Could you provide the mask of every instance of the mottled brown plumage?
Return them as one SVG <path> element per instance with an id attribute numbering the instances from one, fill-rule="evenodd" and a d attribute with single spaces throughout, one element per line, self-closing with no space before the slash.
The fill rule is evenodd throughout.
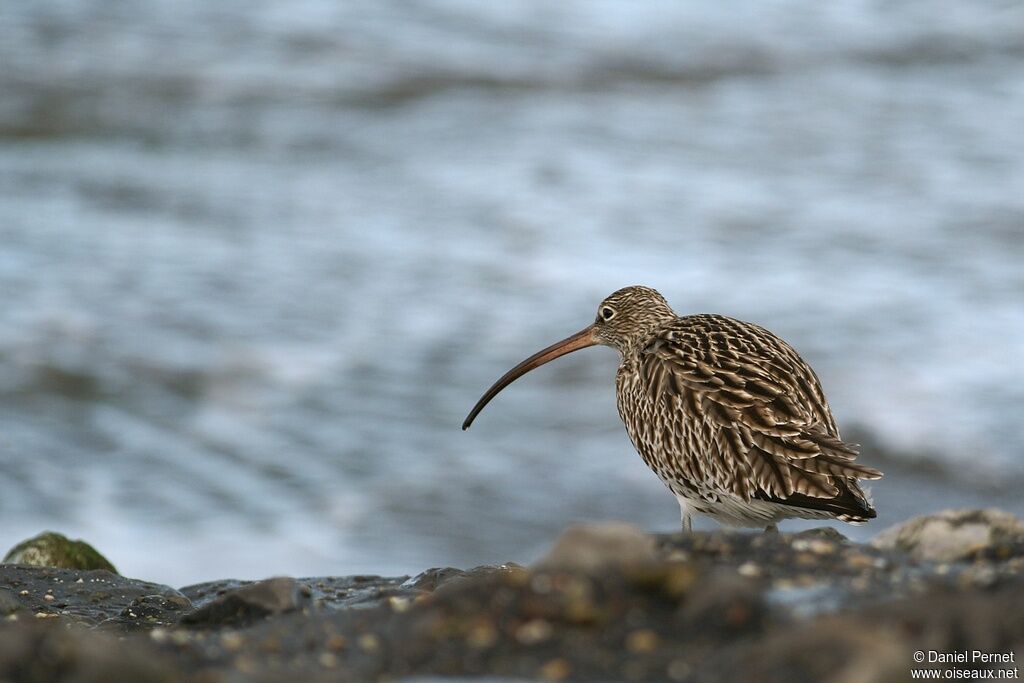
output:
<path id="1" fill-rule="evenodd" d="M 785 341 L 760 326 L 717 315 L 677 316 L 657 291 L 636 285 L 614 292 L 599 307 L 595 324 L 525 360 L 496 382 L 477 404 L 462 426 L 465 430 L 485 404 L 518 376 L 565 353 L 596 344 L 610 345 L 620 351 L 621 363 L 616 376 L 617 407 L 636 450 L 679 500 L 684 527 L 689 529 L 692 512 L 704 514 L 730 525 L 773 527 L 778 520 L 793 517 L 816 519 L 835 518 L 856 524 L 876 516 L 857 480 L 880 478 L 882 472 L 856 463 L 857 447 L 842 441 L 816 374 Z"/>

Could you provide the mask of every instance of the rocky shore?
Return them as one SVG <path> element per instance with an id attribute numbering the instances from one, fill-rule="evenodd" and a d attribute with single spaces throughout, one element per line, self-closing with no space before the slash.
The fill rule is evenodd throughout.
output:
<path id="1" fill-rule="evenodd" d="M 459 677 L 604 681 L 909 681 L 912 668 L 955 668 L 962 679 L 1015 668 L 1008 662 L 916 663 L 915 653 L 974 652 L 1024 656 L 1024 522 L 996 510 L 946 511 L 880 533 L 871 544 L 856 544 L 831 529 L 780 535 L 723 532 L 651 536 L 623 524 L 572 527 L 559 538 L 545 559 L 530 568 L 512 564 L 471 569 L 433 568 L 413 577 L 353 576 L 210 582 L 178 589 L 119 576 L 102 556 L 83 551 L 57 557 L 61 536 L 47 536 L 42 549 L 31 541 L 18 545 L 0 565 L 0 681 L 292 681 L 437 680 Z"/>

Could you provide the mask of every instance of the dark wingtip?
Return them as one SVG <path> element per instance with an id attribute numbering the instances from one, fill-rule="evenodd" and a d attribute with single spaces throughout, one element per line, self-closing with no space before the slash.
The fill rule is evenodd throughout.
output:
<path id="1" fill-rule="evenodd" d="M 876 511 L 854 480 L 839 479 L 834 482 L 841 492 L 833 498 L 820 498 L 798 493 L 791 494 L 785 498 L 776 497 L 759 490 L 754 494 L 754 498 L 797 508 L 827 512 L 831 514 L 842 521 L 857 523 L 866 521 L 877 517 Z"/>

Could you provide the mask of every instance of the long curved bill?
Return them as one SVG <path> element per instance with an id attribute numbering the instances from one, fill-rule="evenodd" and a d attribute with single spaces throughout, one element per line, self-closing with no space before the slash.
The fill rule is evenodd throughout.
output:
<path id="1" fill-rule="evenodd" d="M 579 332 L 544 349 L 526 359 L 510 370 L 493 384 L 474 406 L 462 425 L 463 430 L 468 429 L 479 412 L 503 389 L 524 374 L 559 357 L 580 349 L 595 345 L 594 332 L 593 326 L 589 326 Z"/>

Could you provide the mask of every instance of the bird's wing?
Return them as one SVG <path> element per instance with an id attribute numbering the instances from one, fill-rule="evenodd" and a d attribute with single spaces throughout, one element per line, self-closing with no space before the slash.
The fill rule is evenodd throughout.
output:
<path id="1" fill-rule="evenodd" d="M 838 499 L 860 493 L 856 479 L 879 479 L 881 472 L 854 462 L 857 454 L 856 446 L 842 442 L 816 375 L 788 344 L 764 328 L 720 316 L 687 316 L 661 330 L 641 355 L 640 370 L 647 388 L 672 442 L 678 445 L 676 456 L 693 480 L 706 482 L 710 488 L 742 497 L 793 503 L 804 508 L 810 499 Z"/>

